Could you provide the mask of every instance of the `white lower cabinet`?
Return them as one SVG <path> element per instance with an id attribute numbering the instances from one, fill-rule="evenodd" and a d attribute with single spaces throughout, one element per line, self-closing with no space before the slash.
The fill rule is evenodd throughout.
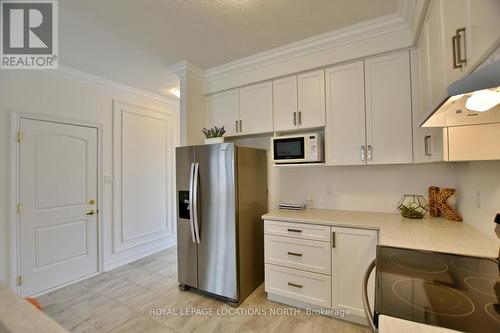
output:
<path id="1" fill-rule="evenodd" d="M 329 275 L 331 271 L 331 251 L 330 244 L 326 242 L 312 241 L 279 236 L 265 235 L 265 260 L 267 263 L 319 273 Z"/>
<path id="2" fill-rule="evenodd" d="M 367 267 L 375 257 L 377 241 L 377 231 L 345 227 L 333 227 L 311 223 L 299 223 L 283 221 L 270 221 L 266 220 L 264 229 L 265 235 L 265 288 L 269 299 L 290 305 L 306 308 L 333 308 L 350 314 L 340 318 L 359 323 L 366 323 L 362 302 L 362 280 Z M 373 302 L 374 294 L 374 283 L 372 275 L 369 284 L 369 298 Z"/>
<path id="3" fill-rule="evenodd" d="M 376 256 L 377 236 L 377 232 L 373 230 L 357 229 L 356 228 L 332 227 L 334 244 L 332 248 L 332 307 L 338 309 L 346 309 L 350 310 L 351 314 L 358 317 L 365 317 L 362 300 L 362 282 L 366 269 Z M 373 274 L 368 283 L 368 291 L 369 299 L 373 302 L 374 296 L 374 277 Z M 371 306 L 373 310 L 373 303 Z"/>
<path id="4" fill-rule="evenodd" d="M 331 302 L 330 290 L 331 286 L 331 277 L 329 276 L 284 267 L 276 265 L 266 264 L 265 266 L 266 288 L 266 292 L 271 293 L 314 305 L 318 305 L 322 307 L 331 307 Z"/>

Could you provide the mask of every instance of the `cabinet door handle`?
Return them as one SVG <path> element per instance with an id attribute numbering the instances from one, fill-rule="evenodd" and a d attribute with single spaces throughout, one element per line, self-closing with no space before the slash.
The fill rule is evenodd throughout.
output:
<path id="1" fill-rule="evenodd" d="M 288 282 L 288 285 L 294 287 L 299 288 L 303 288 L 303 285 L 290 282 Z"/>
<path id="2" fill-rule="evenodd" d="M 298 114 L 298 124 L 301 125 L 302 124 L 301 117 L 301 111 L 299 111 Z"/>
<path id="3" fill-rule="evenodd" d="M 238 131 L 238 120 L 236 120 L 235 123 L 235 129 L 237 133 Z"/>
<path id="4" fill-rule="evenodd" d="M 336 233 L 334 232 L 332 232 L 332 248 L 335 248 L 336 246 Z"/>
<path id="5" fill-rule="evenodd" d="M 371 161 L 373 156 L 372 151 L 372 147 L 373 146 L 369 145 L 367 147 L 367 157 L 369 161 Z"/>
<path id="6" fill-rule="evenodd" d="M 296 116 L 297 112 L 293 112 L 293 122 L 295 127 L 297 124 L 297 122 L 296 119 L 297 121 Z"/>
<path id="7" fill-rule="evenodd" d="M 304 256 L 303 255 L 303 254 L 292 252 L 288 252 L 288 255 L 300 257 Z"/>
<path id="8" fill-rule="evenodd" d="M 299 229 L 294 229 L 288 228 L 287 231 L 292 232 L 300 233 L 303 231 Z"/>
<path id="9" fill-rule="evenodd" d="M 242 132 L 242 120 L 239 120 L 239 132 Z"/>
<path id="10" fill-rule="evenodd" d="M 361 145 L 360 156 L 361 161 L 365 161 L 365 156 L 366 152 L 365 145 Z"/>
<path id="11" fill-rule="evenodd" d="M 466 54 L 464 54 L 464 58 L 462 58 L 461 45 L 462 36 L 461 33 L 463 33 L 463 39 L 464 51 L 466 51 L 466 47 L 465 42 L 466 44 L 466 38 L 465 34 L 466 28 L 462 27 L 456 30 L 457 42 L 457 62 L 462 68 L 462 65 L 466 64 Z"/>
<path id="12" fill-rule="evenodd" d="M 462 68 L 460 67 L 462 66 L 458 65 L 457 58 L 457 36 L 455 35 L 453 36 L 452 37 L 452 44 L 453 62 L 453 69 L 455 69 Z"/>
<path id="13" fill-rule="evenodd" d="M 461 69 L 466 62 L 466 57 L 462 59 L 461 50 L 461 33 L 464 33 L 464 38 L 463 36 L 464 44 L 464 48 L 465 50 L 465 28 L 463 27 L 456 30 L 455 34 L 452 38 L 453 68 L 456 69 Z"/>
<path id="14" fill-rule="evenodd" d="M 424 137 L 424 152 L 425 156 L 432 156 L 432 152 L 431 148 L 432 144 L 432 137 L 429 135 L 428 135 Z"/>

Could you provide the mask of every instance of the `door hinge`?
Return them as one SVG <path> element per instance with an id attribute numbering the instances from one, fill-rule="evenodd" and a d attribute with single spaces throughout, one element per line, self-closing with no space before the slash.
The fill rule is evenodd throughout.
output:
<path id="1" fill-rule="evenodd" d="M 335 248 L 336 247 L 335 240 L 335 232 L 332 232 L 332 248 Z"/>
<path id="2" fill-rule="evenodd" d="M 17 206 L 17 212 L 20 213 L 21 213 L 21 212 L 23 208 L 23 207 L 22 203 L 18 203 Z"/>
<path id="3" fill-rule="evenodd" d="M 21 275 L 17 276 L 16 281 L 18 286 L 21 286 L 23 283 L 23 277 L 24 276 Z"/>
<path id="4" fill-rule="evenodd" d="M 17 134 L 17 140 L 20 144 L 22 142 L 23 136 L 22 132 L 20 131 L 18 131 Z"/>

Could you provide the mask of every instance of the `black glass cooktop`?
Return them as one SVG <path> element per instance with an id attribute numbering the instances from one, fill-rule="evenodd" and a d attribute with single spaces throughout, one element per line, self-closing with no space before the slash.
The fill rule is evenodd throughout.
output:
<path id="1" fill-rule="evenodd" d="M 382 314 L 436 326 L 444 327 L 466 332 L 493 333 L 500 333 L 500 293 L 499 264 L 497 260 L 397 248 L 391 247 L 377 246 L 376 273 L 375 320 L 378 324 L 378 315 Z"/>

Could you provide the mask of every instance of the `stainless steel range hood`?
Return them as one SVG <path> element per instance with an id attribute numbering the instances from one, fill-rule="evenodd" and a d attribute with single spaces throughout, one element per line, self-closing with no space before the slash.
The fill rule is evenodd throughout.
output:
<path id="1" fill-rule="evenodd" d="M 492 107 L 487 102 L 496 99 L 500 96 L 500 60 L 498 60 L 481 68 L 450 85 L 447 92 L 448 97 L 421 121 L 421 127 L 445 127 L 494 123 L 500 123 L 500 103 Z M 492 102 L 493 106 L 497 102 Z M 473 97 L 469 100 L 472 95 Z"/>

